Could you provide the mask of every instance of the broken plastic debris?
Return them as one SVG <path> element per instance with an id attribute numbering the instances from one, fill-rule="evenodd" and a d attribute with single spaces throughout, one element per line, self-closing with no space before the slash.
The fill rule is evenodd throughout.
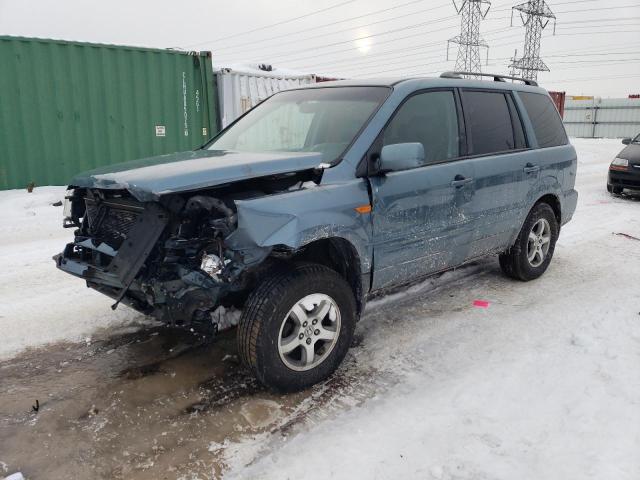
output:
<path id="1" fill-rule="evenodd" d="M 481 300 L 474 300 L 473 305 L 474 307 L 481 308 L 489 308 L 490 304 L 490 302 L 489 301 Z"/>

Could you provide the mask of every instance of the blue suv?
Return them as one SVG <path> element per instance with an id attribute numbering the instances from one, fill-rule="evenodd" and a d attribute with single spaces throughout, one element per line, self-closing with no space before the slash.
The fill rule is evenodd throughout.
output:
<path id="1" fill-rule="evenodd" d="M 330 82 L 278 93 L 252 109 L 198 150 L 126 162 L 76 176 L 68 190 L 64 226 L 76 228 L 74 239 L 55 259 L 58 268 L 84 279 L 88 286 L 124 304 L 173 326 L 200 326 L 214 332 L 235 323 L 222 313 L 239 309 L 237 336 L 240 358 L 263 384 L 281 391 L 299 390 L 327 378 L 343 360 L 368 297 L 489 255 L 497 255 L 504 274 L 523 282 L 538 278 L 548 268 L 561 227 L 571 219 L 579 196 L 574 189 L 577 161 L 551 97 L 532 81 L 508 82 L 494 74 L 488 81 L 447 73 L 438 78 Z"/>

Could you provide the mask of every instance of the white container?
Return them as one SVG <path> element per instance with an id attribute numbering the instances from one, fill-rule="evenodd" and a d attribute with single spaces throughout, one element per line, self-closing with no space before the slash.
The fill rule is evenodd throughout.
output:
<path id="1" fill-rule="evenodd" d="M 616 98 L 595 98 L 591 99 L 579 100 L 566 99 L 564 122 L 569 136 L 595 138 L 611 138 L 634 137 L 640 132 L 640 99 Z"/>
<path id="2" fill-rule="evenodd" d="M 315 83 L 315 76 L 311 74 L 305 74 L 283 69 L 274 69 L 270 71 L 264 71 L 252 65 L 226 66 L 214 65 L 214 73 L 217 80 L 221 125 L 224 128 L 244 113 L 268 97 L 280 91 L 310 84 Z"/>

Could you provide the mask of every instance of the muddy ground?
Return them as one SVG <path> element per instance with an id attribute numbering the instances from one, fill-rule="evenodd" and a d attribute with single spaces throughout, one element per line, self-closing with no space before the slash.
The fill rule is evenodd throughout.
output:
<path id="1" fill-rule="evenodd" d="M 355 355 L 350 353 L 343 367 L 328 381 L 305 392 L 289 395 L 274 394 L 260 387 L 238 360 L 234 330 L 222 333 L 214 341 L 191 331 L 158 327 L 132 333 L 110 334 L 79 344 L 58 344 L 33 350 L 0 364 L 0 474 L 21 471 L 28 479 L 197 479 L 220 478 L 227 467 L 227 458 L 246 456 L 249 463 L 266 439 L 285 437 L 300 424 L 318 422 L 333 411 L 357 405 L 374 391 L 379 391 L 389 385 L 389 378 L 377 377 L 369 367 L 359 366 Z M 353 346 L 356 351 L 362 337 L 359 333 Z"/>

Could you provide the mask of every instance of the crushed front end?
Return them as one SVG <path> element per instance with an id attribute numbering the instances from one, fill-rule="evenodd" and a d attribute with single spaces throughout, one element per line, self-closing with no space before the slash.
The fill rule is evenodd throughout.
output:
<path id="1" fill-rule="evenodd" d="M 268 248 L 250 252 L 251 260 L 247 262 L 243 254 L 225 247 L 225 238 L 236 229 L 237 220 L 233 200 L 224 201 L 206 194 L 169 195 L 152 202 L 140 202 L 126 190 L 76 188 L 68 190 L 65 206 L 64 227 L 76 228 L 73 242 L 66 245 L 64 251 L 53 258 L 59 269 L 86 280 L 88 286 L 114 299 L 114 308 L 121 302 L 145 314 L 151 315 L 170 325 L 187 325 L 193 322 L 211 323 L 213 313 L 220 304 L 226 307 L 242 303 L 255 269 L 247 268 L 247 263 L 258 264 L 271 252 Z"/>

